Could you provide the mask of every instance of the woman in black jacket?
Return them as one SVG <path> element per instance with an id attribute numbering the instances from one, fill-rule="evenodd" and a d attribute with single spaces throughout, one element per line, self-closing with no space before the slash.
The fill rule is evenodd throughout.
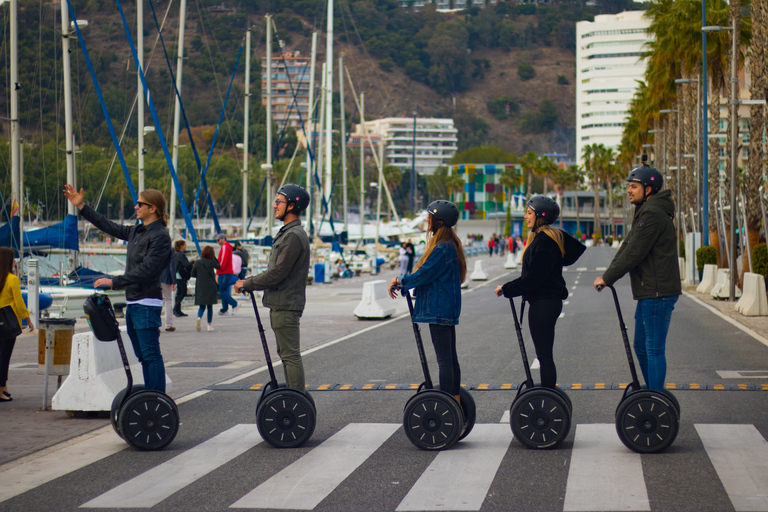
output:
<path id="1" fill-rule="evenodd" d="M 201 332 L 201 326 L 203 313 L 207 310 L 207 331 L 213 331 L 212 323 L 213 311 L 213 305 L 218 302 L 218 286 L 216 274 L 216 270 L 220 269 L 220 265 L 216 257 L 214 250 L 212 246 L 207 246 L 202 249 L 200 260 L 199 258 L 192 267 L 191 276 L 196 278 L 195 287 L 195 305 L 199 306 L 196 323 L 196 330 Z"/>
<path id="2" fill-rule="evenodd" d="M 138 359 L 142 365 L 145 388 L 165 393 L 166 382 L 164 364 L 159 344 L 161 321 L 161 311 L 163 304 L 160 276 L 163 270 L 168 267 L 172 256 L 171 241 L 167 228 L 166 201 L 161 191 L 150 189 L 142 191 L 134 208 L 139 224 L 127 226 L 110 221 L 85 203 L 82 188 L 79 193 L 68 183 L 63 191 L 66 198 L 80 210 L 81 215 L 105 233 L 128 242 L 125 274 L 109 278 L 101 278 L 95 281 L 94 288 L 104 287 L 116 289 L 124 289 L 127 301 L 126 316 L 127 331 Z"/>
<path id="3" fill-rule="evenodd" d="M 563 267 L 573 264 L 585 250 L 584 246 L 564 231 L 551 226 L 559 215 L 560 209 L 555 201 L 545 196 L 533 196 L 529 201 L 525 219 L 529 232 L 528 240 L 522 254 L 522 272 L 520 277 L 495 289 L 495 295 L 510 298 L 522 295 L 524 301 L 529 302 L 529 327 L 540 364 L 541 386 L 555 388 L 557 381 L 557 374 L 553 356 L 553 349 L 556 323 L 562 310 L 562 302 L 569 295 L 562 274 Z"/>
<path id="4" fill-rule="evenodd" d="M 193 263 L 189 261 L 185 253 L 187 245 L 184 240 L 178 240 L 174 242 L 174 247 L 176 263 L 177 279 L 177 287 L 174 307 L 173 312 L 174 316 L 181 317 L 189 316 L 181 310 L 182 302 L 186 296 L 188 289 L 187 287 L 191 274 Z"/>

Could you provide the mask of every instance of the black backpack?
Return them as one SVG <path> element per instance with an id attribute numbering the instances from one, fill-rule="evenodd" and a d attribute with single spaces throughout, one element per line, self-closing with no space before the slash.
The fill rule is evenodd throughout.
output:
<path id="1" fill-rule="evenodd" d="M 83 308 L 90 327 L 97 339 L 101 341 L 106 342 L 117 340 L 119 336 L 119 324 L 115 316 L 114 311 L 109 298 L 106 294 L 98 293 L 94 293 L 85 300 Z"/>

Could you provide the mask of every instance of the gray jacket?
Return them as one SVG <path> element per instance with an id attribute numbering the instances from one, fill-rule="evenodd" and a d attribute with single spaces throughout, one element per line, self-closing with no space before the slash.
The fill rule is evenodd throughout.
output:
<path id="1" fill-rule="evenodd" d="M 673 221 L 674 213 L 674 204 L 669 190 L 663 190 L 647 199 L 641 206 L 636 207 L 631 229 L 621 245 L 616 256 L 602 278 L 608 285 L 612 285 L 629 271 L 633 296 L 637 300 L 681 295 L 681 285 L 678 262 L 677 237 Z"/>
<path id="2" fill-rule="evenodd" d="M 295 220 L 283 226 L 276 235 L 272 247 L 266 272 L 247 278 L 242 288 L 247 291 L 264 290 L 263 305 L 273 310 L 303 311 L 306 303 L 306 296 L 305 292 L 309 267 L 310 254 L 308 237 L 301 225 L 301 220 Z"/>

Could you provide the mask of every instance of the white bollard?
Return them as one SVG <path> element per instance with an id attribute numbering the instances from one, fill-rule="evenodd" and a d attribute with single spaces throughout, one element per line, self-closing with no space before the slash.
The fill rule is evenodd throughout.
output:
<path id="1" fill-rule="evenodd" d="M 482 260 L 480 260 L 475 262 L 474 270 L 469 278 L 473 281 L 477 281 L 479 280 L 483 281 L 489 279 L 483 268 Z"/>
<path id="2" fill-rule="evenodd" d="M 766 295 L 765 280 L 763 275 L 746 272 L 743 277 L 744 292 L 740 300 L 736 304 L 735 309 L 745 316 L 768 316 L 768 298 Z"/>
<path id="3" fill-rule="evenodd" d="M 110 411 L 115 395 L 127 387 L 126 377 L 116 341 L 110 342 L 101 342 L 90 332 L 76 334 L 73 336 L 69 375 L 52 399 L 52 409 L 68 411 Z M 144 384 L 142 368 L 135 355 L 124 325 L 121 332 L 131 370 L 134 384 Z M 172 389 L 171 380 L 166 373 L 166 393 L 170 393 Z"/>
<path id="4" fill-rule="evenodd" d="M 685 262 L 686 272 L 684 285 L 696 285 L 698 282 L 698 275 L 696 263 L 696 251 L 701 245 L 701 233 L 697 232 L 685 233 Z"/>
<path id="5" fill-rule="evenodd" d="M 510 252 L 507 256 L 507 258 L 505 264 L 505 268 L 508 269 L 516 269 L 518 265 L 517 263 L 515 254 Z"/>
<path id="6" fill-rule="evenodd" d="M 730 270 L 720 268 L 717 272 L 717 279 L 715 284 L 710 292 L 711 297 L 721 299 L 728 299 L 730 295 Z M 737 286 L 735 289 L 735 297 L 737 298 L 741 296 L 741 291 Z"/>
<path id="7" fill-rule="evenodd" d="M 357 317 L 363 319 L 381 319 L 389 317 L 395 313 L 396 309 L 394 304 L 389 297 L 387 288 L 388 282 L 384 280 L 375 280 L 364 283 L 361 301 L 352 313 Z"/>
<path id="8" fill-rule="evenodd" d="M 699 285 L 696 290 L 699 293 L 705 294 L 709 294 L 716 283 L 717 277 L 717 273 L 718 267 L 714 264 L 705 264 L 703 270 L 701 283 Z"/>
<path id="9" fill-rule="evenodd" d="M 680 277 L 681 281 L 685 281 L 686 277 L 686 273 L 685 272 L 686 268 L 685 265 L 685 259 L 680 257 L 678 258 L 678 262 Z"/>

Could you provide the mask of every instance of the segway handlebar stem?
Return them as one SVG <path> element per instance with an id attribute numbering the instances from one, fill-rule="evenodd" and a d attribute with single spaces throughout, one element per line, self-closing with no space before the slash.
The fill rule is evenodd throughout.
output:
<path id="1" fill-rule="evenodd" d="M 259 331 L 266 360 L 271 381 L 272 389 L 276 389 L 278 385 L 269 350 L 264 329 L 261 321 L 254 292 L 249 292 L 257 321 Z"/>
<path id="2" fill-rule="evenodd" d="M 628 338 L 627 329 L 623 319 L 623 317 L 615 288 L 611 285 L 607 285 L 603 286 L 598 286 L 598 293 L 606 286 L 611 290 L 618 318 L 623 341 L 632 379 L 632 384 L 635 390 L 639 389 L 639 381 L 632 354 L 630 343 Z"/>
<path id="3" fill-rule="evenodd" d="M 530 389 L 534 385 L 525 347 L 522 331 L 521 323 L 525 307 L 525 303 L 523 300 L 521 307 L 521 315 L 519 320 L 518 318 L 513 298 L 509 298 L 509 300 L 514 320 L 515 329 L 517 336 L 526 376 L 527 385 Z"/>
<path id="4" fill-rule="evenodd" d="M 433 383 L 431 379 L 420 330 L 420 328 L 414 319 L 414 310 L 412 298 L 408 290 L 403 289 L 402 292 L 405 297 L 406 298 L 410 314 L 418 351 L 424 375 L 426 389 L 433 389 Z"/>

